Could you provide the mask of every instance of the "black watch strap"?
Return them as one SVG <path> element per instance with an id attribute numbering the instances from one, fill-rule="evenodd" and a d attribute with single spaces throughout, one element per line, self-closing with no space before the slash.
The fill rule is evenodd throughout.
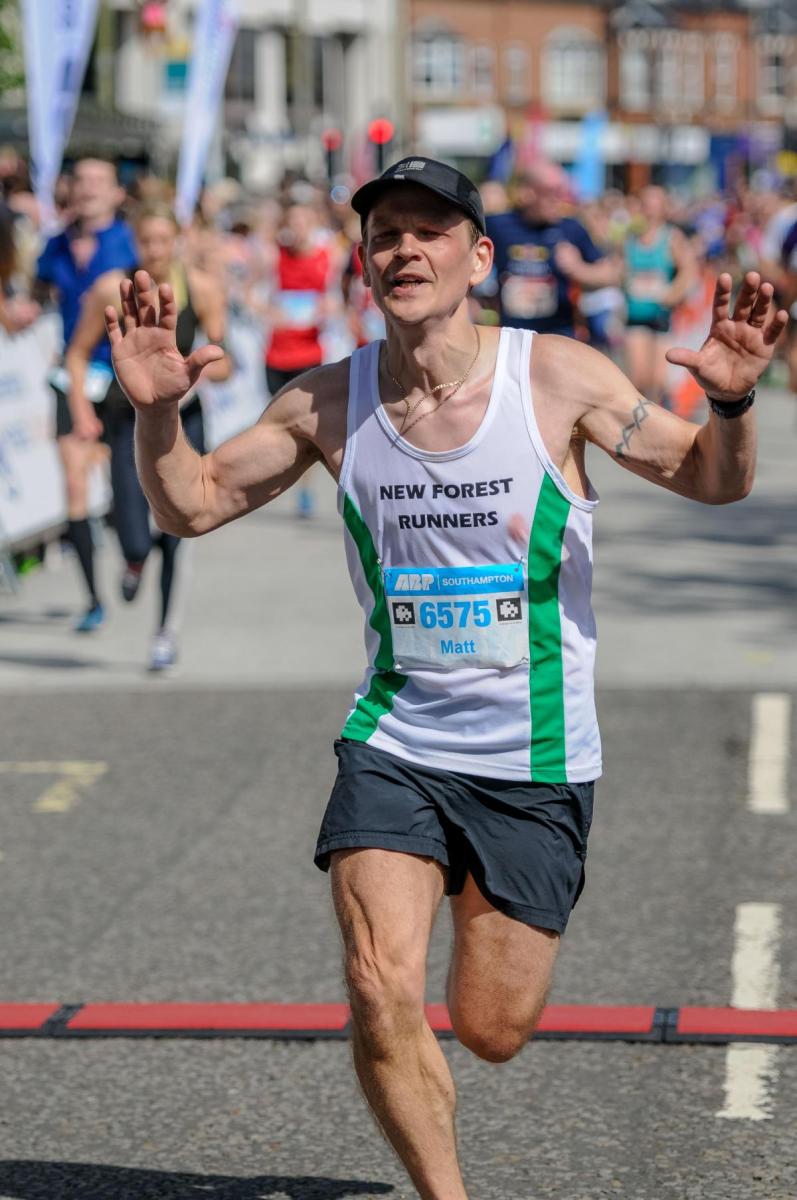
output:
<path id="1" fill-rule="evenodd" d="M 755 400 L 755 389 L 752 389 L 746 396 L 739 400 L 730 403 L 717 401 L 710 396 L 706 396 L 709 408 L 719 417 L 723 419 L 732 419 L 740 416 L 751 408 Z"/>

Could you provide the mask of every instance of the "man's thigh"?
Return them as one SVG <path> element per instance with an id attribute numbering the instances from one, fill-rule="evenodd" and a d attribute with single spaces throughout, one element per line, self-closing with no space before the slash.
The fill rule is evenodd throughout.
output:
<path id="1" fill-rule="evenodd" d="M 524 1022 L 534 1022 L 542 1009 L 550 983 L 561 939 L 560 934 L 553 930 L 528 924 L 513 918 L 495 908 L 480 891 L 472 875 L 468 874 L 463 892 L 450 897 L 454 936 L 448 984 L 448 1006 L 455 1010 L 496 1016 L 500 1014 Z"/>
<path id="2" fill-rule="evenodd" d="M 335 850 L 330 854 L 330 871 L 333 902 L 343 941 L 348 973 L 354 975 L 374 974 L 388 985 L 401 977 L 403 988 L 418 988 L 422 1004 L 427 951 L 433 922 L 444 893 L 446 878 L 446 869 L 431 857 L 375 848 Z"/>

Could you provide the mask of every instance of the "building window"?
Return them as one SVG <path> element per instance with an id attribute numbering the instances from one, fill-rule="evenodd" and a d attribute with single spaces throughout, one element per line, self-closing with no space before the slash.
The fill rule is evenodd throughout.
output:
<path id="1" fill-rule="evenodd" d="M 681 64 L 681 52 L 678 35 L 674 33 L 666 33 L 658 40 L 656 59 L 656 101 L 659 108 L 666 111 L 670 111 L 680 108 Z"/>
<path id="2" fill-rule="evenodd" d="M 759 42 L 758 53 L 758 96 L 759 106 L 762 111 L 769 113 L 781 112 L 788 92 L 788 75 L 789 39 L 780 35 L 762 37 Z"/>
<path id="3" fill-rule="evenodd" d="M 495 95 L 495 53 L 493 47 L 485 44 L 480 44 L 471 47 L 471 61 L 472 91 L 477 97 L 492 99 Z"/>
<path id="4" fill-rule="evenodd" d="M 682 76 L 680 94 L 683 98 L 683 108 L 690 113 L 694 113 L 703 108 L 705 100 L 705 55 L 703 39 L 700 33 L 688 33 L 683 36 L 681 61 L 682 65 Z"/>
<path id="5" fill-rule="evenodd" d="M 714 81 L 714 103 L 716 108 L 722 110 L 735 109 L 737 102 L 738 40 L 735 35 L 723 33 L 714 38 L 713 49 Z"/>
<path id="6" fill-rule="evenodd" d="M 605 53 L 603 45 L 586 31 L 578 27 L 563 27 L 553 31 L 546 41 L 543 56 L 543 102 L 553 107 L 586 111 L 605 104 Z"/>
<path id="7" fill-rule="evenodd" d="M 460 39 L 452 35 L 439 33 L 415 38 L 413 43 L 412 64 L 412 77 L 414 90 L 427 95 L 438 97 L 450 97 L 462 91 L 464 86 L 464 48 Z"/>
<path id="8" fill-rule="evenodd" d="M 644 31 L 632 31 L 620 38 L 620 103 L 623 108 L 632 112 L 648 112 L 651 106 L 652 92 L 652 75 L 649 38 Z"/>
<path id="9" fill-rule="evenodd" d="M 233 49 L 225 85 L 225 99 L 236 101 L 255 101 L 255 30 L 239 28 Z"/>
<path id="10" fill-rule="evenodd" d="M 527 47 L 521 44 L 513 44 L 507 46 L 504 51 L 505 86 L 505 98 L 508 105 L 523 105 L 529 102 L 531 91 L 531 70 L 530 57 Z"/>

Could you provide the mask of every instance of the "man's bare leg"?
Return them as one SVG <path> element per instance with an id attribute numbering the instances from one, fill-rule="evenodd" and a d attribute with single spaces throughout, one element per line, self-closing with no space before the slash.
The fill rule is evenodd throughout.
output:
<path id="1" fill-rule="evenodd" d="M 352 1007 L 354 1064 L 363 1092 L 379 1126 L 402 1161 L 423 1200 L 468 1200 L 457 1159 L 455 1127 L 455 1088 L 445 1057 L 424 1016 L 426 957 L 433 919 L 444 893 L 444 868 L 429 858 L 390 851 L 365 849 L 334 852 L 331 870 L 334 905 L 343 937 L 346 979 Z"/>
<path id="2" fill-rule="evenodd" d="M 464 1200 L 467 1196 L 458 1164 L 454 1123 L 455 1091 L 449 1068 L 434 1034 L 425 1022 L 418 1034 L 396 1039 L 394 1053 L 379 1057 L 374 1055 L 372 1041 L 360 1034 L 355 1023 L 353 1046 L 354 1063 L 363 1092 L 380 1127 L 406 1168 L 420 1196 L 427 1200 Z"/>

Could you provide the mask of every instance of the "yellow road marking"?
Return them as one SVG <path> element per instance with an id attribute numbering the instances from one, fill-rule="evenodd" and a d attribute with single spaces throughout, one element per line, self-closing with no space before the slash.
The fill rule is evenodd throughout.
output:
<path id="1" fill-rule="evenodd" d="M 59 776 L 38 798 L 33 805 L 33 812 L 69 812 L 78 801 L 80 792 L 94 785 L 108 770 L 108 763 L 93 761 L 31 761 L 29 762 L 0 762 L 0 774 L 14 774 L 23 775 L 46 774 Z"/>

